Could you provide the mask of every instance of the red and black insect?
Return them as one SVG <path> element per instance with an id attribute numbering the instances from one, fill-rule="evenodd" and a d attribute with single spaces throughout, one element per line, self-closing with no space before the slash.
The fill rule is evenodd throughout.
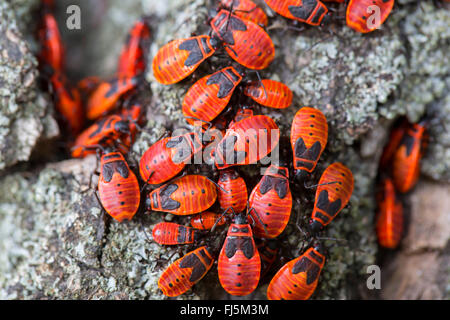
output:
<path id="1" fill-rule="evenodd" d="M 377 202 L 378 208 L 376 224 L 376 231 L 379 244 L 386 248 L 394 249 L 399 245 L 403 230 L 403 203 L 398 199 L 392 179 L 388 177 L 383 179 L 382 180 L 377 195 Z"/>
<path id="2" fill-rule="evenodd" d="M 302 107 L 296 114 L 293 120 L 291 128 L 291 145 L 293 152 L 293 164 L 295 171 L 295 175 L 296 179 L 301 179 L 314 170 L 320 157 L 326 146 L 328 138 L 328 126 L 326 118 L 320 110 L 308 107 Z"/>
<path id="3" fill-rule="evenodd" d="M 131 220 L 136 213 L 140 203 L 140 190 L 138 181 L 136 177 L 129 167 L 122 154 L 118 152 L 111 152 L 103 155 L 100 162 L 101 168 L 98 185 L 99 199 L 105 211 L 115 219 L 121 223 L 124 219 Z"/>
<path id="4" fill-rule="evenodd" d="M 243 19 L 222 8 L 212 20 L 210 24 L 213 31 L 222 42 L 227 53 L 236 61 L 247 68 L 259 70 L 267 68 L 274 59 L 275 55 L 275 48 L 269 35 L 262 28 L 252 21 Z"/>
<path id="5" fill-rule="evenodd" d="M 372 32 L 380 27 L 388 17 L 392 10 L 394 5 L 394 0 L 350 0 L 347 7 L 346 18 L 346 22 L 349 27 L 359 32 L 364 33 Z"/>
<path id="6" fill-rule="evenodd" d="M 159 83 L 167 85 L 177 83 L 191 74 L 205 60 L 214 54 L 220 43 L 220 42 L 217 38 L 204 35 L 183 39 L 178 39 L 170 42 L 159 49 L 153 60 L 152 65 L 154 77 Z"/>
<path id="7" fill-rule="evenodd" d="M 214 165 L 214 154 L 215 148 L 220 140 L 225 134 L 227 127 L 228 119 L 225 113 L 223 113 L 213 121 L 211 128 L 207 129 L 206 130 L 203 124 L 202 131 L 204 131 L 202 136 L 204 144 L 204 160 L 206 164 L 210 165 Z"/>
<path id="8" fill-rule="evenodd" d="M 426 149 L 428 142 L 427 128 L 428 122 L 426 119 L 418 123 L 412 124 L 407 128 L 399 145 L 393 157 L 393 168 L 392 173 L 394 184 L 397 190 L 402 193 L 405 193 L 411 190 L 416 184 L 418 180 L 420 172 L 420 162 Z"/>
<path id="9" fill-rule="evenodd" d="M 100 146 L 105 147 L 112 146 L 117 141 L 122 138 L 124 138 L 130 134 L 130 126 L 129 121 L 118 115 L 112 115 L 99 120 L 80 134 L 77 138 L 72 149 L 72 157 L 78 158 L 79 157 L 83 157 L 96 152 L 96 148 Z"/>
<path id="10" fill-rule="evenodd" d="M 129 121 L 129 130 L 130 134 L 128 135 L 128 139 L 126 139 L 125 143 L 129 148 L 134 143 L 136 135 L 138 128 L 138 126 L 143 124 L 144 116 L 144 108 L 142 104 L 138 102 L 132 102 L 122 108 L 121 114 L 122 118 Z"/>
<path id="11" fill-rule="evenodd" d="M 225 108 L 228 104 L 235 89 L 242 79 L 242 75 L 233 67 L 227 67 L 202 78 L 192 85 L 186 94 L 182 104 L 182 111 L 188 123 L 194 124 L 196 118 L 205 122 L 209 122 L 216 118 Z"/>
<path id="12" fill-rule="evenodd" d="M 273 10 L 277 13 L 287 18 L 311 25 L 316 26 L 322 25 L 326 24 L 329 19 L 329 11 L 327 7 L 321 1 L 317 0 L 265 0 L 266 4 Z"/>
<path id="13" fill-rule="evenodd" d="M 289 173 L 287 168 L 271 165 L 265 172 L 263 177 L 253 190 L 249 198 L 249 213 L 254 221 L 253 230 L 256 236 L 267 238 L 275 238 L 283 232 L 289 221 L 292 208 L 292 197 L 289 185 Z"/>
<path id="14" fill-rule="evenodd" d="M 223 288 L 230 294 L 236 296 L 244 296 L 253 292 L 256 288 L 260 279 L 261 265 L 260 257 L 253 238 L 252 229 L 247 220 L 247 216 L 244 212 L 235 216 L 234 222 L 230 226 L 224 243 L 219 256 L 218 267 L 219 280 Z"/>
<path id="15" fill-rule="evenodd" d="M 400 144 L 406 130 L 410 125 L 406 118 L 402 118 L 396 122 L 391 130 L 388 142 L 384 148 L 382 154 L 380 158 L 379 166 L 380 170 L 386 170 L 391 163 L 392 159 Z"/>
<path id="16" fill-rule="evenodd" d="M 186 175 L 175 181 L 166 184 L 154 190 L 147 196 L 146 203 L 148 210 L 167 212 L 177 215 L 189 215 L 205 211 L 213 205 L 217 197 L 216 185 L 206 177 L 199 175 Z"/>
<path id="17" fill-rule="evenodd" d="M 64 47 L 59 30 L 57 22 L 53 14 L 49 12 L 49 9 L 44 7 L 41 21 L 41 25 L 38 32 L 39 41 L 41 46 L 41 50 L 39 55 L 39 59 L 41 66 L 47 65 L 57 72 L 62 72 L 64 67 L 65 51 Z"/>
<path id="18" fill-rule="evenodd" d="M 278 257 L 279 247 L 276 240 L 272 239 L 262 240 L 256 242 L 258 251 L 260 255 L 261 261 L 261 279 L 268 273 Z"/>
<path id="19" fill-rule="evenodd" d="M 165 296 L 174 297 L 182 294 L 189 290 L 195 284 L 203 278 L 211 268 L 214 262 L 214 257 L 210 248 L 206 246 L 203 246 L 188 253 L 173 263 L 162 273 L 158 282 L 158 286 Z"/>
<path id="20" fill-rule="evenodd" d="M 316 233 L 321 230 L 324 226 L 328 225 L 347 204 L 352 194 L 354 186 L 354 181 L 352 172 L 342 163 L 336 162 L 326 168 L 321 177 L 316 191 L 314 207 L 311 217 L 310 224 L 310 228 L 313 233 Z"/>
<path id="21" fill-rule="evenodd" d="M 251 116 L 234 123 L 232 128 L 228 130 L 223 138 L 216 147 L 214 154 L 215 165 L 219 169 L 224 169 L 231 166 L 238 165 L 244 165 L 253 164 L 266 156 L 278 145 L 280 133 L 277 125 L 270 117 L 263 115 Z"/>
<path id="22" fill-rule="evenodd" d="M 84 123 L 84 112 L 80 95 L 77 88 L 72 88 L 62 73 L 58 72 L 54 72 L 50 79 L 52 87 L 54 103 L 57 110 L 62 117 L 64 122 L 69 126 L 69 130 L 72 135 L 75 135 L 81 131 Z"/>
<path id="23" fill-rule="evenodd" d="M 191 244 L 198 240 L 199 234 L 195 229 L 175 223 L 167 222 L 160 222 L 154 226 L 152 233 L 154 241 L 162 245 L 174 245 Z"/>
<path id="24" fill-rule="evenodd" d="M 106 114 L 113 109 L 120 98 L 126 93 L 134 89 L 138 85 L 140 77 L 138 75 L 137 77 L 127 78 L 116 78 L 112 80 L 100 83 L 90 96 L 87 102 L 87 118 L 91 120 L 95 120 L 101 116 Z"/>
<path id="25" fill-rule="evenodd" d="M 267 26 L 268 22 L 268 18 L 264 11 L 251 0 L 219 0 L 219 2 L 222 7 L 232 11 L 235 15 L 245 20 L 249 20 L 261 26 Z"/>
<path id="26" fill-rule="evenodd" d="M 317 286 L 319 277 L 325 263 L 325 257 L 323 248 L 317 244 L 314 248 L 310 248 L 302 255 L 284 265 L 275 275 L 268 286 L 267 293 L 267 298 L 270 300 L 308 300 L 314 292 Z"/>
<path id="27" fill-rule="evenodd" d="M 214 225 L 215 224 L 218 226 L 224 225 L 226 221 L 225 217 L 220 214 L 208 211 L 207 211 L 196 214 L 190 217 L 190 222 L 192 227 L 199 230 L 210 230 Z"/>
<path id="28" fill-rule="evenodd" d="M 150 184 L 159 184 L 167 181 L 174 177 L 180 172 L 181 172 L 193 155 L 202 150 L 202 143 L 197 133 L 195 132 L 190 132 L 183 135 L 165 138 L 158 141 L 149 148 L 142 156 L 140 162 L 140 174 L 143 180 Z"/>
<path id="29" fill-rule="evenodd" d="M 230 210 L 233 212 L 239 213 L 245 210 L 247 205 L 247 200 L 248 196 L 247 189 L 245 181 L 235 170 L 231 169 L 226 169 L 220 172 L 218 184 L 221 188 L 219 188 L 218 192 L 218 196 L 220 207 L 224 210 Z"/>
<path id="30" fill-rule="evenodd" d="M 151 34 L 149 26 L 145 19 L 141 19 L 134 24 L 134 25 L 127 36 L 126 42 L 122 49 L 118 65 L 118 78 L 132 78 L 144 72 L 146 67 L 146 55 L 147 47 Z"/>
<path id="31" fill-rule="evenodd" d="M 292 104 L 293 94 L 289 87 L 282 83 L 278 81 L 267 79 L 262 79 L 264 80 L 252 82 L 244 87 L 244 94 L 248 96 L 258 103 L 264 106 L 273 108 L 282 109 L 289 107 Z"/>

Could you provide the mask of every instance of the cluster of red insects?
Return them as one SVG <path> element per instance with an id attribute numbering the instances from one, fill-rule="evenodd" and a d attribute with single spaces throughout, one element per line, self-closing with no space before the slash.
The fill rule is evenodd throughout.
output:
<path id="1" fill-rule="evenodd" d="M 158 223 L 153 229 L 153 240 L 163 245 L 197 244 L 203 242 L 215 227 L 231 223 L 217 258 L 220 284 L 231 295 L 246 296 L 255 290 L 261 277 L 268 272 L 277 256 L 277 248 L 269 241 L 263 241 L 257 247 L 254 237 L 261 239 L 275 239 L 285 230 L 290 218 L 293 198 L 291 193 L 288 167 L 271 164 L 248 197 L 246 183 L 232 167 L 254 164 L 271 153 L 278 144 L 280 137 L 277 124 L 267 115 L 254 115 L 251 108 L 241 106 L 232 118 L 225 110 L 237 88 L 255 104 L 283 110 L 292 104 L 293 94 L 287 86 L 275 80 L 244 81 L 244 69 L 263 70 L 275 59 L 275 48 L 270 37 L 263 28 L 269 22 L 264 11 L 250 0 L 220 0 L 218 13 L 210 20 L 211 34 L 172 41 L 161 48 L 153 59 L 153 73 L 156 80 L 164 85 L 176 83 L 191 75 L 203 61 L 222 49 L 236 62 L 227 61 L 227 66 L 195 82 L 186 93 L 181 108 L 188 124 L 201 121 L 201 129 L 177 136 L 162 138 L 150 147 L 141 157 L 139 165 L 140 177 L 146 186 L 164 184 L 147 193 L 145 206 L 148 211 L 159 211 L 181 216 L 191 215 L 191 227 L 167 222 Z M 130 148 L 143 118 L 142 105 L 134 98 L 146 67 L 146 52 L 150 31 L 145 19 L 138 21 L 131 30 L 120 56 L 117 77 L 106 82 L 92 76 L 80 82 L 76 88 L 70 88 L 64 76 L 63 63 L 64 51 L 56 22 L 51 12 L 52 0 L 43 0 L 42 25 L 40 32 L 42 69 L 49 69 L 56 107 L 73 136 L 77 136 L 72 148 L 72 157 L 81 157 L 101 151 L 98 198 L 105 211 L 119 222 L 132 219 L 140 207 L 142 190 L 137 177 L 129 167 L 124 157 Z M 283 266 L 271 280 L 267 293 L 268 299 L 308 299 L 314 291 L 325 262 L 324 250 L 315 237 L 347 205 L 353 191 L 353 177 L 351 171 L 341 163 L 333 163 L 323 173 L 319 181 L 307 234 L 314 244 L 301 255 Z M 296 114 L 292 122 L 290 142 L 293 153 L 294 178 L 297 183 L 313 172 L 328 140 L 327 118 L 317 109 L 303 106 Z M 172 297 L 185 293 L 211 269 L 219 249 L 207 242 L 174 262 L 162 273 L 158 285 L 164 294 Z M 325 23 L 330 12 L 319 0 L 265 0 L 266 4 L 274 11 L 287 18 L 316 26 Z M 202 175 L 179 175 L 191 158 L 206 147 L 201 134 L 213 128 L 219 130 L 223 135 L 211 152 L 213 167 L 219 170 L 219 179 L 217 183 Z M 369 5 L 377 4 L 382 9 L 384 22 L 395 1 L 350 0 L 347 11 L 347 25 L 361 32 L 367 32 L 364 14 Z M 266 148 L 255 157 L 250 157 L 248 149 L 265 144 Z M 79 134 L 84 125 L 84 109 L 88 120 L 96 122 Z M 208 212 L 218 199 L 222 213 Z M 241 135 L 251 130 L 255 135 Z"/>
<path id="2" fill-rule="evenodd" d="M 196 244 L 201 234 L 198 230 L 211 230 L 232 220 L 218 256 L 218 279 L 225 291 L 232 295 L 243 296 L 252 293 L 275 261 L 278 251 L 271 241 L 262 241 L 257 247 L 255 239 L 276 239 L 285 229 L 290 219 L 293 199 L 290 191 L 289 168 L 272 164 L 248 196 L 246 182 L 232 166 L 253 164 L 270 153 L 275 146 L 269 143 L 274 139 L 278 145 L 279 136 L 277 124 L 267 115 L 254 115 L 251 108 L 238 108 L 234 118 L 223 130 L 227 129 L 212 154 L 216 168 L 220 170 L 218 188 L 208 178 L 198 175 L 187 175 L 153 190 L 146 200 L 151 210 L 171 213 L 177 215 L 191 215 L 191 227 L 169 222 L 162 222 L 153 227 L 153 240 L 162 245 Z M 195 71 L 203 61 L 211 56 L 222 47 L 240 67 L 228 66 L 202 78 L 194 83 L 187 92 L 182 103 L 182 110 L 187 122 L 191 124 L 196 120 L 218 129 L 223 122 L 219 116 L 228 105 L 237 87 L 243 82 L 243 94 L 262 106 L 284 110 L 291 105 L 293 97 L 291 90 L 284 84 L 270 79 L 244 82 L 240 66 L 255 70 L 265 69 L 274 59 L 275 49 L 270 37 L 260 25 L 267 25 L 267 16 L 253 1 L 236 1 L 220 1 L 220 9 L 210 22 L 212 35 L 202 35 L 172 41 L 160 48 L 153 60 L 153 72 L 157 81 L 163 84 L 172 84 L 183 80 Z M 292 122 L 290 143 L 293 153 L 293 166 L 297 182 L 312 173 L 328 141 L 328 127 L 326 117 L 318 109 L 303 107 L 296 114 Z M 324 251 L 320 243 L 314 241 L 314 246 L 282 267 L 271 280 L 267 293 L 268 299 L 308 299 L 316 288 L 320 273 L 325 263 Z M 353 191 L 353 177 L 351 171 L 341 163 L 334 163 L 324 171 L 318 185 L 314 206 L 307 234 L 312 238 L 335 218 L 347 204 Z M 213 265 L 216 255 L 214 246 L 206 244 L 188 253 L 171 264 L 161 275 L 158 285 L 164 294 L 171 297 L 183 294 L 207 274 Z M 202 142 L 194 132 L 182 136 L 160 140 L 146 151 L 141 159 L 140 166 L 141 177 L 151 184 L 163 183 L 172 178 L 182 170 L 184 165 L 175 165 L 169 157 L 178 151 L 166 151 L 185 140 L 190 152 L 184 152 L 185 159 L 202 150 Z M 261 132 L 267 133 L 267 151 L 250 160 L 248 152 L 251 144 L 258 144 Z M 309 9 L 309 18 L 301 21 L 313 24 L 324 19 L 318 4 L 313 7 L 297 6 L 297 14 Z M 272 9 L 290 18 L 288 8 L 280 1 L 265 1 Z M 207 211 L 216 201 L 218 197 L 222 214 Z M 254 129 L 255 135 L 247 139 L 238 133 Z M 229 158 L 236 160 L 241 154 L 242 162 L 227 162 Z"/>
<path id="3" fill-rule="evenodd" d="M 398 245 L 401 239 L 404 221 L 403 212 L 403 204 L 396 192 L 406 193 L 413 189 L 418 180 L 420 172 L 420 161 L 424 153 L 428 143 L 427 127 L 429 124 L 430 119 L 426 117 L 417 123 L 411 123 L 405 118 L 400 119 L 395 123 L 390 135 L 389 140 L 383 151 L 379 165 L 379 185 L 377 195 L 378 210 L 376 224 L 376 230 L 379 244 L 383 247 L 391 249 L 395 249 Z"/>
<path id="4" fill-rule="evenodd" d="M 149 45 L 150 29 L 144 18 L 136 22 L 130 31 L 119 58 L 117 76 L 104 82 L 97 77 L 89 77 L 82 80 L 75 86 L 70 85 L 65 75 L 64 69 L 65 51 L 56 20 L 52 13 L 54 6 L 53 0 L 42 0 L 41 23 L 39 30 L 39 40 L 42 48 L 39 57 L 41 71 L 50 85 L 50 89 L 63 131 L 72 138 L 77 137 L 70 142 L 72 157 L 84 157 L 102 150 L 100 179 L 98 186 L 101 203 L 107 212 L 119 221 L 131 218 L 136 212 L 140 203 L 140 192 L 138 180 L 128 166 L 123 155 L 128 152 L 135 139 L 138 127 L 144 121 L 144 112 L 142 103 L 137 99 L 139 86 L 146 67 L 146 51 Z M 93 124 L 83 130 L 88 120 Z M 114 173 L 120 173 L 119 177 Z"/>

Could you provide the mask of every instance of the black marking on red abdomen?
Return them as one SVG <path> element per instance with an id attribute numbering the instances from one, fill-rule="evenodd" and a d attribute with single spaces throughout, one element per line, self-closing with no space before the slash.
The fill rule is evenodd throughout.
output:
<path id="1" fill-rule="evenodd" d="M 217 95 L 218 98 L 221 99 L 229 95 L 231 91 L 232 91 L 234 87 L 234 83 L 223 73 L 225 72 L 221 72 L 211 75 L 206 83 L 207 85 L 218 84 L 219 86 L 219 91 Z"/>
<path id="2" fill-rule="evenodd" d="M 320 154 L 322 147 L 319 141 L 316 141 L 310 148 L 306 148 L 306 146 L 303 139 L 299 138 L 296 142 L 294 147 L 295 151 L 295 156 L 299 158 L 307 160 L 316 161 L 318 158 Z"/>
<path id="3" fill-rule="evenodd" d="M 198 281 L 205 273 L 206 272 L 206 268 L 205 266 L 197 255 L 192 253 L 183 258 L 179 264 L 180 268 L 192 268 L 192 272 L 189 281 L 194 282 Z"/>
<path id="4" fill-rule="evenodd" d="M 183 64 L 187 67 L 198 64 L 203 58 L 203 54 L 199 45 L 198 40 L 198 39 L 193 38 L 195 39 L 190 39 L 185 41 L 180 44 L 178 48 L 181 50 L 185 50 L 190 52 L 189 53 L 188 57 Z"/>
<path id="5" fill-rule="evenodd" d="M 159 193 L 161 202 L 161 208 L 164 210 L 173 210 L 178 209 L 181 205 L 181 203 L 170 198 L 173 192 L 174 192 L 178 189 L 178 185 L 174 184 L 170 184 L 163 187 L 162 188 Z"/>
<path id="6" fill-rule="evenodd" d="M 228 44 L 230 45 L 234 45 L 235 43 L 233 35 L 233 31 L 246 31 L 247 27 L 244 22 L 240 19 L 236 17 L 230 16 L 230 20 L 229 23 L 226 21 L 222 23 L 223 20 L 228 18 L 228 14 L 222 13 L 215 23 L 215 27 L 219 28 L 219 34 L 222 39 Z"/>
<path id="7" fill-rule="evenodd" d="M 306 272 L 307 274 L 307 284 L 309 285 L 313 283 L 317 278 L 320 271 L 320 267 L 308 258 L 307 257 L 303 257 L 296 263 L 295 263 L 292 269 L 292 274 L 297 274 L 301 272 Z"/>
<path id="8" fill-rule="evenodd" d="M 288 183 L 287 179 L 284 179 L 276 177 L 268 176 L 264 176 L 262 179 L 260 186 L 260 191 L 263 195 L 273 189 L 277 192 L 277 194 L 280 199 L 284 199 L 288 192 Z"/>
<path id="9" fill-rule="evenodd" d="M 104 164 L 102 168 L 103 180 L 106 182 L 110 182 L 112 178 L 114 173 L 117 172 L 124 178 L 128 178 L 129 174 L 129 171 L 127 166 L 125 162 L 121 160 L 117 160 L 119 161 L 115 161 Z"/>
<path id="10" fill-rule="evenodd" d="M 317 0 L 303 0 L 301 6 L 292 6 L 292 5 L 288 7 L 289 12 L 295 17 L 303 20 L 307 20 L 309 18 L 316 7 L 318 3 Z"/>
<path id="11" fill-rule="evenodd" d="M 342 203 L 341 199 L 338 199 L 332 202 L 329 201 L 328 192 L 327 190 L 323 190 L 319 195 L 316 205 L 318 209 L 322 210 L 332 217 L 334 217 L 340 209 L 342 204 Z"/>
<path id="12" fill-rule="evenodd" d="M 251 237 L 243 237 L 241 236 L 237 237 L 233 236 L 229 236 L 227 239 L 227 244 L 225 248 L 225 253 L 228 259 L 232 258 L 235 254 L 237 250 L 241 250 L 246 258 L 250 259 L 254 256 L 255 250 Z"/>

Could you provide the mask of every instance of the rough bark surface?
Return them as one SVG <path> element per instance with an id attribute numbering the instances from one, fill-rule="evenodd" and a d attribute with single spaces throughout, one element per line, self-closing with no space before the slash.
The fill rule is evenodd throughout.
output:
<path id="1" fill-rule="evenodd" d="M 326 241 L 329 253 L 314 299 L 346 299 L 359 297 L 365 284 L 367 266 L 376 263 L 378 250 L 373 225 L 375 211 L 374 186 L 378 160 L 393 119 L 406 114 L 412 122 L 418 120 L 429 106 L 436 105 L 440 122 L 431 128 L 432 143 L 423 161 L 421 181 L 416 191 L 406 197 L 412 208 L 411 226 L 401 249 L 384 258 L 382 298 L 448 298 L 448 205 L 443 205 L 450 181 L 450 130 L 444 130 L 444 123 L 450 128 L 450 65 L 446 59 L 450 50 L 450 9 L 435 6 L 432 1 L 398 1 L 395 11 L 381 30 L 368 35 L 361 35 L 336 22 L 331 25 L 333 36 L 326 29 L 308 28 L 301 33 L 285 28 L 290 22 L 272 14 L 271 26 L 268 31 L 276 46 L 276 60 L 261 76 L 283 81 L 294 91 L 294 104 L 287 110 L 275 111 L 262 108 L 256 111 L 272 116 L 287 137 L 293 115 L 303 105 L 315 106 L 326 114 L 330 128 L 329 143 L 315 173 L 307 182 L 314 185 L 328 164 L 339 160 L 354 172 L 355 188 L 350 207 L 343 210 L 323 235 L 348 240 L 348 245 L 337 245 L 332 241 Z M 90 176 L 96 167 L 96 157 L 41 164 L 29 161 L 32 150 L 38 154 L 43 145 L 36 142 L 58 135 L 57 126 L 52 116 L 53 108 L 36 84 L 36 60 L 32 55 L 37 49 L 31 26 L 21 22 L 33 14 L 35 1 L 10 1 L 0 4 L 0 157 L 0 254 L 0 299 L 162 299 L 156 283 L 174 250 L 148 242 L 144 230 L 149 234 L 154 224 L 164 219 L 160 213 L 139 214 L 130 222 L 120 224 L 105 218 L 92 190 L 86 191 Z M 92 1 L 65 1 L 58 1 L 60 25 L 64 25 L 66 5 L 76 3 L 82 8 L 82 29 L 78 31 L 61 30 L 68 47 L 68 72 L 74 80 L 89 75 L 113 76 L 116 62 L 128 28 L 143 14 L 152 14 L 155 39 L 150 47 L 149 65 L 158 48 L 170 40 L 207 32 L 208 0 L 128 1 L 98 1 L 103 5 L 93 6 Z M 146 131 L 140 134 L 129 157 L 137 161 L 150 144 L 156 141 L 165 128 L 184 126 L 180 104 L 193 79 L 171 86 L 163 86 L 155 82 L 150 68 L 145 76 L 149 82 Z M 231 298 L 221 288 L 215 267 L 202 281 L 179 299 Z M 294 214 L 286 232 L 287 243 L 281 244 L 293 252 L 305 244 L 296 227 Z M 294 206 L 293 212 L 300 214 L 306 224 L 311 210 L 314 193 L 301 195 L 308 200 Z M 197 78 L 206 75 L 219 61 L 213 57 L 196 72 Z M 249 189 L 260 179 L 257 168 L 248 168 L 245 172 L 251 179 Z M 266 283 L 245 299 L 265 298 Z M 19 161 L 25 162 L 22 166 L 13 166 Z"/>

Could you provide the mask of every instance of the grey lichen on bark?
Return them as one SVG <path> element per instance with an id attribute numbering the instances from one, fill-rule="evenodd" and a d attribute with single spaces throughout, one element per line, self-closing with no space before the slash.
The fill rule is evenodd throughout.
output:
<path id="1" fill-rule="evenodd" d="M 314 106 L 323 111 L 327 117 L 330 130 L 328 146 L 314 175 L 307 182 L 315 184 L 328 164 L 340 160 L 354 172 L 355 188 L 350 207 L 343 210 L 326 230 L 323 236 L 349 240 L 344 246 L 332 241 L 325 241 L 328 249 L 327 261 L 314 299 L 345 299 L 357 296 L 364 286 L 367 266 L 375 263 L 377 248 L 373 225 L 375 206 L 373 194 L 378 158 L 387 137 L 388 128 L 394 118 L 406 114 L 412 122 L 418 120 L 430 104 L 437 104 L 442 123 L 450 123 L 449 66 L 445 59 L 449 51 L 450 10 L 435 7 L 431 2 L 400 1 L 398 8 L 382 29 L 368 35 L 361 35 L 344 26 L 332 24 L 333 33 L 311 28 L 301 33 L 286 29 L 288 21 L 276 16 L 272 20 L 275 25 L 268 31 L 276 46 L 276 61 L 261 75 L 285 82 L 294 92 L 294 102 L 290 108 L 282 111 L 262 108 L 256 111 L 273 116 L 284 135 L 288 136 L 293 115 L 302 106 Z M 150 234 L 152 226 L 163 217 L 160 213 L 138 214 L 130 223 L 107 222 L 92 190 L 85 192 L 91 172 L 95 170 L 95 156 L 82 160 L 70 160 L 4 176 L 0 181 L 0 298 L 162 299 L 157 286 L 158 279 L 174 250 L 148 241 L 144 232 Z M 83 10 L 84 19 L 89 19 L 83 27 L 92 26 L 89 21 L 98 20 L 97 28 L 86 30 L 86 45 L 72 50 L 74 61 L 83 54 L 90 57 L 85 65 L 67 67 L 85 75 L 114 73 L 116 60 L 129 26 L 142 14 L 153 14 L 154 39 L 151 45 L 146 76 L 151 103 L 146 106 L 147 124 L 134 145 L 131 157 L 137 160 L 165 129 L 185 126 L 181 111 L 182 100 L 193 79 L 169 86 L 160 85 L 154 80 L 151 69 L 152 58 L 159 48 L 170 40 L 207 32 L 207 0 L 182 0 L 158 1 L 146 0 L 140 2 L 110 1 L 103 10 Z M 16 1 L 14 7 L 2 3 L 0 27 L 5 31 L 0 37 L 0 41 L 20 52 L 19 60 L 6 60 L 0 66 L 0 81 L 6 81 L 6 89 L 0 88 L 0 118 L 7 119 L 1 126 L 4 139 L 11 139 L 15 121 L 9 119 L 9 115 L 32 115 L 32 135 L 17 135 L 29 149 L 18 160 L 26 161 L 37 138 L 45 131 L 43 121 L 36 121 L 35 115 L 43 114 L 49 104 L 40 105 L 36 85 L 36 62 L 16 25 L 14 15 L 26 8 Z M 449 147 L 449 133 L 438 124 L 430 130 L 434 139 L 424 159 L 422 169 L 425 175 L 436 181 L 448 181 Z M 228 298 L 217 281 L 217 272 L 214 268 L 206 277 L 180 299 Z M 294 206 L 291 223 L 287 230 L 287 240 L 293 253 L 305 244 L 295 225 L 297 210 L 306 224 L 311 210 L 311 203 L 302 203 L 301 207 Z M 206 75 L 218 60 L 213 58 L 200 67 L 197 76 Z M 10 166 L 14 161 L 5 162 L 10 148 L 2 149 L 0 143 L 0 163 Z M 265 298 L 266 285 L 262 285 L 250 298 Z M 11 40 L 4 36 L 10 29 L 19 45 L 11 46 Z M 65 39 L 72 40 L 80 36 L 63 29 Z M 30 74 L 29 86 L 24 87 L 20 80 L 24 74 Z M 253 168 L 248 170 L 258 179 L 258 171 Z M 16 98 L 19 94 L 24 103 L 18 104 Z M 87 4 L 80 1 L 81 8 Z"/>

